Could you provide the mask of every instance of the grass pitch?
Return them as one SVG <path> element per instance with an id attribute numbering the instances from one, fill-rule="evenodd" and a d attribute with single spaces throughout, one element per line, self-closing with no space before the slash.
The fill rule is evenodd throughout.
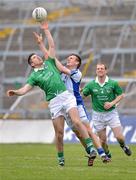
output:
<path id="1" fill-rule="evenodd" d="M 110 149 L 112 153 L 112 162 L 108 164 L 103 164 L 99 157 L 96 158 L 95 162 L 93 167 L 87 167 L 87 160 L 84 156 L 85 154 L 83 149 L 80 144 L 64 144 L 65 152 L 65 167 L 59 167 L 57 163 L 56 156 L 56 152 L 55 145 L 41 144 L 0 144 L 0 180 L 92 180 L 132 180 L 136 180 L 136 146 L 131 144 L 131 148 L 134 154 L 130 157 L 126 156 L 123 152 L 119 145 L 110 145 Z"/>

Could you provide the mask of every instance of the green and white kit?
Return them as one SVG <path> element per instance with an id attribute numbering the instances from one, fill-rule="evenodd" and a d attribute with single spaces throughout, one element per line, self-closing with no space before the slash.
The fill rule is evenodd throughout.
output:
<path id="1" fill-rule="evenodd" d="M 27 83 L 31 85 L 32 86 L 38 86 L 44 91 L 46 96 L 46 100 L 49 101 L 49 107 L 52 119 L 54 119 L 62 115 L 66 114 L 71 108 L 76 107 L 77 107 L 76 100 L 74 96 L 75 95 L 73 95 L 67 91 L 64 83 L 61 78 L 60 72 L 58 70 L 56 66 L 55 61 L 53 58 L 48 58 L 48 60 L 45 60 L 42 68 L 36 69 L 34 69 L 32 73 L 30 75 L 27 81 Z M 65 111 L 66 113 L 64 113 Z"/>

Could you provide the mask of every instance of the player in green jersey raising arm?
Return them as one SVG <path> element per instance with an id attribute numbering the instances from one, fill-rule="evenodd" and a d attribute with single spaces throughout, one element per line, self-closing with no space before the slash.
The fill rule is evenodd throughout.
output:
<path id="1" fill-rule="evenodd" d="M 109 151 L 106 138 L 106 127 L 109 126 L 112 130 L 114 134 L 115 137 L 119 143 L 124 152 L 129 156 L 131 155 L 131 151 L 129 147 L 127 146 L 126 146 L 124 137 L 122 133 L 122 129 L 120 121 L 117 110 L 116 109 L 116 105 L 124 96 L 124 95 L 121 88 L 116 81 L 115 81 L 111 79 L 107 76 L 107 68 L 104 64 L 100 63 L 99 62 L 96 66 L 96 75 L 97 75 L 96 79 L 92 81 L 85 86 L 82 91 L 82 93 L 85 97 L 91 95 L 92 101 L 92 106 L 93 110 L 92 115 L 92 120 L 95 128 L 101 141 L 101 142 L 106 154 L 110 157 L 111 157 L 110 151 Z"/>
<path id="2" fill-rule="evenodd" d="M 28 62 L 29 64 L 33 69 L 32 73 L 28 76 L 27 82 L 22 88 L 14 90 L 15 89 L 8 90 L 7 93 L 8 96 L 12 96 L 16 95 L 20 96 L 25 94 L 31 90 L 34 86 L 38 86 L 39 87 L 44 91 L 46 96 L 46 100 L 49 101 L 49 107 L 55 132 L 56 140 L 56 149 L 57 147 L 59 165 L 64 166 L 64 160 L 63 143 L 64 123 L 64 119 L 63 117 L 65 112 L 67 112 L 72 120 L 73 123 L 76 129 L 77 129 L 84 139 L 85 145 L 86 143 L 87 150 L 92 158 L 96 158 L 96 153 L 91 140 L 86 129 L 80 120 L 77 108 L 76 100 L 74 96 L 66 90 L 65 84 L 63 82 L 61 78 L 60 72 L 58 70 L 55 64 L 55 47 L 52 41 L 49 30 L 48 29 L 48 24 L 46 28 L 44 30 L 48 40 L 49 47 L 48 51 L 44 46 L 43 48 L 43 44 L 39 44 L 40 48 L 44 54 L 44 59 L 43 59 L 35 53 L 31 54 L 28 58 Z"/>

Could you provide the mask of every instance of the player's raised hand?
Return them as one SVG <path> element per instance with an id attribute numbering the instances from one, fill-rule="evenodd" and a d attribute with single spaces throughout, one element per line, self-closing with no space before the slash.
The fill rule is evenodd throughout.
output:
<path id="1" fill-rule="evenodd" d="M 40 23 L 41 25 L 41 29 L 46 30 L 49 28 L 48 23 L 47 21 L 44 21 Z"/>
<path id="2" fill-rule="evenodd" d="M 34 35 L 38 44 L 39 44 L 43 41 L 42 34 L 39 35 L 37 32 L 33 32 Z"/>
<path id="3" fill-rule="evenodd" d="M 12 96 L 16 95 L 15 90 L 8 90 L 6 94 L 8 95 L 6 96 Z"/>

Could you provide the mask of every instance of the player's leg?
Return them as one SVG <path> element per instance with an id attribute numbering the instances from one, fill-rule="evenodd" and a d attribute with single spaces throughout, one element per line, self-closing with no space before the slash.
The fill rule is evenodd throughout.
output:
<path id="1" fill-rule="evenodd" d="M 105 118 L 105 114 L 104 114 L 100 112 L 92 111 L 92 119 L 93 125 L 98 136 L 102 147 L 104 149 L 105 153 L 109 159 L 110 157 L 111 159 L 111 154 L 108 147 L 106 133 L 107 119 Z"/>
<path id="2" fill-rule="evenodd" d="M 84 148 L 86 149 L 86 145 L 83 139 L 83 138 L 77 129 L 75 128 L 71 119 L 68 115 L 68 113 L 65 117 L 65 120 L 67 124 L 72 130 L 80 141 Z M 78 109 L 78 114 L 79 112 L 79 107 Z M 80 114 L 78 115 L 80 116 Z M 80 118 L 80 119 L 81 119 L 82 118 Z"/>
<path id="3" fill-rule="evenodd" d="M 90 137 L 93 141 L 93 143 L 95 146 L 97 150 L 97 151 L 101 158 L 104 163 L 106 163 L 110 161 L 110 160 L 106 155 L 102 147 L 101 146 L 100 142 L 97 135 L 93 133 L 93 132 L 90 126 L 90 122 L 85 108 L 83 104 L 79 104 L 81 105 L 78 105 L 78 111 L 80 118 L 81 121 L 87 130 L 88 133 Z M 83 140 L 83 138 L 80 133 L 76 130 L 70 120 L 71 119 L 66 119 L 66 121 L 69 127 L 71 127 L 71 128 L 76 135 L 80 141 L 81 143 L 84 147 L 86 150 L 86 145 Z M 87 155 L 88 159 L 88 165 L 92 166 L 93 165 L 93 161 L 94 159 L 92 160 L 89 155 L 88 157 Z"/>
<path id="4" fill-rule="evenodd" d="M 88 154 L 89 154 L 91 159 L 95 159 L 97 154 L 92 142 L 91 138 L 89 136 L 87 131 L 85 127 L 80 120 L 79 115 L 77 108 L 71 108 L 68 112 L 69 115 L 72 121 L 73 125 L 75 128 L 80 134 L 83 138 L 83 140 L 86 146 L 86 150 Z"/>
<path id="5" fill-rule="evenodd" d="M 66 112 L 69 116 L 71 120 L 73 125 L 78 132 L 80 133 L 83 138 L 88 150 L 90 150 L 91 147 L 93 147 L 92 141 L 91 140 L 86 129 L 80 120 L 79 114 L 78 112 L 76 98 L 75 99 L 74 95 L 67 91 L 64 95 L 64 98 L 63 107 L 66 111 Z"/>
<path id="6" fill-rule="evenodd" d="M 109 122 L 108 123 L 110 124 L 108 124 L 111 128 L 113 132 L 115 137 L 119 143 L 121 147 L 125 153 L 126 155 L 130 156 L 132 153 L 130 149 L 125 143 L 125 139 L 122 132 L 122 129 L 118 113 L 116 109 L 108 113 L 108 117 L 106 118 L 110 118 Z"/>
<path id="7" fill-rule="evenodd" d="M 59 164 L 59 165 L 64 166 L 64 157 L 63 144 L 64 128 L 64 117 L 62 116 L 60 116 L 52 120 L 55 132 L 55 139 L 56 147 L 58 154 L 57 153 Z"/>
<path id="8" fill-rule="evenodd" d="M 64 166 L 64 160 L 63 143 L 64 127 L 64 117 L 62 111 L 61 112 L 62 106 L 62 102 L 60 97 L 58 96 L 57 96 L 51 100 L 48 107 L 49 107 L 52 120 L 55 132 L 55 137 L 56 145 L 57 153 L 59 164 L 59 165 Z"/>
<path id="9" fill-rule="evenodd" d="M 104 163 L 110 162 L 110 160 L 106 155 L 104 150 L 98 137 L 92 130 L 92 128 L 91 128 L 89 123 L 83 122 L 83 123 L 85 126 L 91 139 L 93 140 L 93 143 L 95 147 L 96 148 L 99 155 Z"/>
<path id="10" fill-rule="evenodd" d="M 84 142 L 85 143 L 87 148 L 86 149 L 88 153 L 89 153 L 91 158 L 95 158 L 97 154 L 92 142 L 92 140 L 90 138 L 86 129 L 80 120 L 79 114 L 77 108 L 77 104 L 76 99 L 73 94 L 69 93 L 71 92 L 67 92 L 64 94 L 63 109 L 65 109 L 67 114 L 68 114 L 71 119 L 72 123 L 76 130 L 80 133 L 83 138 Z"/>
<path id="11" fill-rule="evenodd" d="M 123 135 L 121 126 L 113 128 L 112 129 L 112 130 L 114 134 L 115 137 L 120 145 L 121 149 L 122 148 L 126 155 L 130 156 L 132 153 L 129 147 L 129 145 L 128 147 L 125 143 L 125 139 Z"/>
<path id="12" fill-rule="evenodd" d="M 72 130 L 78 138 L 80 141 L 80 142 L 83 146 L 88 154 L 89 155 L 84 156 L 88 158 L 88 166 L 93 166 L 94 160 L 96 156 L 96 152 L 95 151 L 95 156 L 91 157 L 93 156 L 90 156 L 90 151 L 86 150 L 87 148 L 87 147 L 82 136 L 81 135 L 75 128 L 72 128 Z"/>
<path id="13" fill-rule="evenodd" d="M 76 107 L 72 107 L 74 108 L 71 108 L 68 112 L 69 115 L 73 124 L 73 125 L 78 132 L 80 133 L 83 138 L 84 139 L 88 139 L 89 138 L 90 140 L 88 133 L 86 129 L 80 120 L 80 119 L 77 108 Z"/>
<path id="14" fill-rule="evenodd" d="M 79 106 L 78 104 L 78 110 L 81 121 L 84 125 L 87 130 L 88 133 L 90 138 L 93 140 L 93 143 L 96 148 L 99 155 L 104 163 L 109 162 L 110 160 L 106 155 L 103 148 L 101 146 L 98 136 L 93 132 L 91 127 L 90 126 L 90 122 L 89 117 L 88 115 L 85 107 L 84 104 L 80 104 Z M 81 136 L 80 141 L 82 141 L 81 138 L 82 138 Z"/>
<path id="15" fill-rule="evenodd" d="M 88 166 L 93 166 L 93 163 L 96 156 L 96 152 L 94 150 L 93 154 L 92 152 L 90 157 L 90 153 L 90 149 L 87 148 L 87 144 L 85 143 L 84 139 L 81 135 L 81 134 L 76 128 L 74 125 L 74 124 L 71 119 L 71 118 L 67 116 L 66 119 L 65 118 L 67 124 L 72 130 L 78 138 L 85 149 L 89 155 L 89 156 L 85 156 L 88 157 Z"/>
<path id="16" fill-rule="evenodd" d="M 100 142 L 105 152 L 105 154 L 109 157 L 107 158 L 111 158 L 111 154 L 108 147 L 106 133 L 106 128 L 103 129 L 97 132 L 98 136 L 99 136 Z"/>
<path id="17" fill-rule="evenodd" d="M 85 149 L 86 149 L 86 145 L 82 137 L 78 131 L 74 128 L 71 130 L 75 133 L 76 137 L 80 140 L 80 142 Z"/>
<path id="18" fill-rule="evenodd" d="M 65 117 L 67 118 L 65 119 L 67 124 L 72 130 L 78 138 L 79 139 L 81 144 L 82 144 L 85 149 L 87 148 L 87 147 L 82 136 L 81 135 L 76 129 L 73 125 L 73 124 L 70 118 L 69 117 Z M 85 156 L 88 157 L 88 166 L 93 166 L 94 160 L 96 158 L 92 158 L 89 156 Z M 90 152 L 89 153 L 90 155 Z"/>

